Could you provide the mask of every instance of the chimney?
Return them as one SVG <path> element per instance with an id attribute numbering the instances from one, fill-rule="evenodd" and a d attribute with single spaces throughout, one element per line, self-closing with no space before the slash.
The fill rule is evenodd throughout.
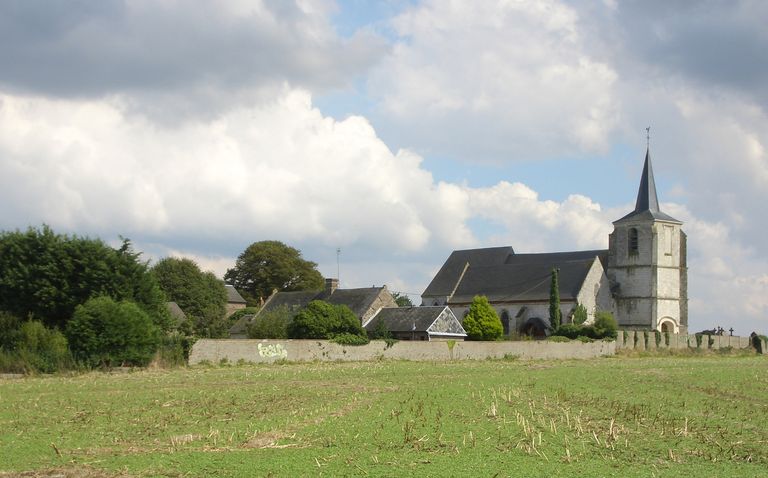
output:
<path id="1" fill-rule="evenodd" d="M 325 292 L 329 295 L 333 294 L 333 293 L 338 287 L 339 282 L 338 278 L 326 278 L 325 281 Z"/>

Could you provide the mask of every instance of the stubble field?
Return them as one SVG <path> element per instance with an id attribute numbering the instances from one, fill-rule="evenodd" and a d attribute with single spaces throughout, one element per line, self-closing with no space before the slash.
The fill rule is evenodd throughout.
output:
<path id="1" fill-rule="evenodd" d="M 618 357 L 576 361 L 511 361 L 324 363 L 224 366 L 0 380 L 0 476 L 366 476 L 746 476 L 768 476 L 768 357 L 696 355 L 688 357 Z"/>

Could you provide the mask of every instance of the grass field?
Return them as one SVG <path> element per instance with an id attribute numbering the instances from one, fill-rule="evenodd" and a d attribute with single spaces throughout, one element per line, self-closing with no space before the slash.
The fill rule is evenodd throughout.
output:
<path id="1" fill-rule="evenodd" d="M 619 357 L 580 361 L 511 361 L 324 363 L 224 366 L 114 374 L 96 373 L 67 377 L 0 379 L 0 472 L 0 476 L 31 472 L 28 476 L 499 476 L 746 476 L 768 476 L 768 357 L 710 355 L 686 357 Z"/>

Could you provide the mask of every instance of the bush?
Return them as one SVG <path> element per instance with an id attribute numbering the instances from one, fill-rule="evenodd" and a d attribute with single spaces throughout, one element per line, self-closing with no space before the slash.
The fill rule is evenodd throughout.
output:
<path id="1" fill-rule="evenodd" d="M 572 340 L 566 336 L 560 335 L 552 335 L 554 336 L 550 336 L 547 340 L 551 342 L 560 343 L 569 342 Z"/>
<path id="2" fill-rule="evenodd" d="M 606 311 L 598 311 L 595 315 L 595 319 L 593 325 L 596 335 L 594 338 L 617 338 L 618 325 L 615 319 L 611 313 Z"/>
<path id="3" fill-rule="evenodd" d="M 576 339 L 583 343 L 590 343 L 594 342 L 593 338 L 584 336 L 580 336 Z"/>
<path id="4" fill-rule="evenodd" d="M 368 338 L 371 340 L 384 340 L 392 338 L 391 332 L 389 330 L 383 320 L 379 320 L 376 324 L 372 330 L 367 331 Z"/>
<path id="5" fill-rule="evenodd" d="M 160 343 L 159 331 L 147 314 L 134 303 L 126 301 L 116 302 L 108 297 L 97 297 L 76 308 L 74 316 L 67 326 L 66 333 L 73 354 L 76 359 L 91 367 L 102 366 L 112 367 L 120 365 L 145 366 L 151 361 Z"/>
<path id="6" fill-rule="evenodd" d="M 330 341 L 341 345 L 358 346 L 363 345 L 367 345 L 370 341 L 367 336 L 363 336 L 347 333 L 344 333 L 333 336 Z"/>
<path id="7" fill-rule="evenodd" d="M 346 305 L 333 305 L 323 301 L 315 300 L 297 314 L 287 328 L 289 338 L 306 339 L 327 339 L 337 335 L 347 333 L 366 337 L 366 333 L 358 319 Z"/>
<path id="8" fill-rule="evenodd" d="M 598 312 L 595 316 L 595 322 L 590 325 L 564 324 L 553 331 L 552 335 L 566 337 L 570 339 L 579 339 L 579 337 L 584 337 L 592 339 L 603 339 L 607 338 L 616 339 L 617 335 L 617 325 L 615 320 L 610 312 Z"/>
<path id="9" fill-rule="evenodd" d="M 558 327 L 554 332 L 553 330 L 552 336 L 559 336 L 564 337 L 570 339 L 576 339 L 580 335 L 585 335 L 585 330 L 589 326 L 585 326 L 573 324 L 565 324 Z"/>
<path id="10" fill-rule="evenodd" d="M 588 312 L 585 306 L 581 304 L 578 304 L 575 309 L 573 316 L 573 323 L 577 325 L 581 325 L 585 323 L 588 317 Z"/>
<path id="11" fill-rule="evenodd" d="M 247 336 L 252 339 L 285 339 L 289 337 L 288 332 L 288 328 L 293 319 L 292 315 L 288 307 L 284 306 L 280 306 L 260 314 L 247 326 Z"/>
<path id="12" fill-rule="evenodd" d="M 47 328 L 38 320 L 22 321 L 8 313 L 0 313 L 0 371 L 12 373 L 51 373 L 70 368 L 74 365 L 67 345 L 67 341 L 63 334 L 57 330 Z"/>
<path id="13" fill-rule="evenodd" d="M 254 315 L 259 312 L 259 307 L 246 307 L 236 311 L 227 317 L 228 322 L 230 327 L 240 320 L 244 315 Z"/>
<path id="14" fill-rule="evenodd" d="M 475 296 L 470 307 L 468 314 L 463 320 L 462 324 L 467 334 L 467 338 L 471 340 L 498 340 L 503 334 L 503 326 L 498 316 L 495 311 L 491 306 L 486 296 Z"/>
<path id="15" fill-rule="evenodd" d="M 57 330 L 47 329 L 40 321 L 27 321 L 21 325 L 17 347 L 17 352 L 22 359 L 32 367 L 35 372 L 51 373 L 71 367 L 72 363 L 71 355 L 67 345 L 67 340 L 62 333 Z"/>
<path id="16" fill-rule="evenodd" d="M 157 356 L 159 365 L 165 367 L 171 367 L 186 366 L 192 346 L 196 340 L 195 336 L 190 336 L 179 332 L 171 332 L 161 338 Z"/>
<path id="17" fill-rule="evenodd" d="M 21 324 L 21 320 L 16 316 L 10 313 L 4 311 L 0 311 L 0 348 L 4 348 L 6 350 L 14 350 L 18 339 L 19 331 Z"/>

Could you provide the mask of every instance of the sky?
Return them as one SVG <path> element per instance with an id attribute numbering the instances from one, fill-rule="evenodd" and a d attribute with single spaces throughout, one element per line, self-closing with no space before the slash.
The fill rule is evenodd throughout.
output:
<path id="1" fill-rule="evenodd" d="M 417 298 L 453 249 L 510 245 L 519 253 L 606 248 L 613 221 L 633 210 L 646 148 L 646 126 L 650 126 L 650 147 L 661 210 L 683 222 L 688 241 L 690 331 L 721 326 L 742 335 L 768 330 L 768 226 L 764 219 L 768 193 L 768 39 L 768 1 L 724 1 L 506 0 L 475 2 L 444 0 L 317 0 L 75 0 L 67 2 L 0 0 L 0 230 L 12 230 L 49 224 L 56 232 L 92 236 L 117 244 L 120 236 L 130 238 L 146 260 L 183 255 L 221 276 L 251 242 L 277 239 L 297 248 L 327 276 L 339 275 L 342 288 L 382 285 Z"/>

